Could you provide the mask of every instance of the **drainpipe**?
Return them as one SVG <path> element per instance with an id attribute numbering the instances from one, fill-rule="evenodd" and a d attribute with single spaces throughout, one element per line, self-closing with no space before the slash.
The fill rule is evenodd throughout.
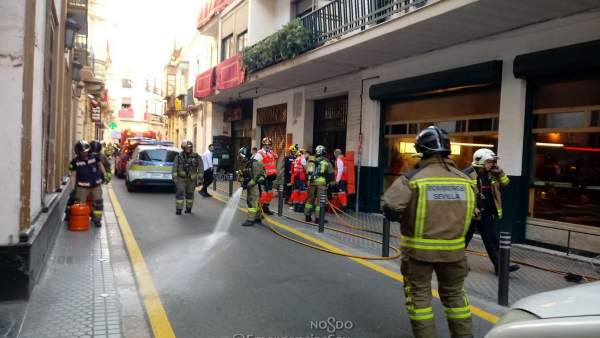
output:
<path id="1" fill-rule="evenodd" d="M 359 211 L 359 202 L 358 204 L 359 199 L 360 183 L 360 177 L 362 160 L 363 138 L 362 128 L 363 114 L 363 106 L 364 84 L 366 80 L 376 79 L 381 76 L 374 76 L 372 77 L 361 79 L 360 109 L 359 134 L 359 143 L 357 159 L 358 161 L 357 176 L 356 185 L 355 212 L 358 213 Z"/>

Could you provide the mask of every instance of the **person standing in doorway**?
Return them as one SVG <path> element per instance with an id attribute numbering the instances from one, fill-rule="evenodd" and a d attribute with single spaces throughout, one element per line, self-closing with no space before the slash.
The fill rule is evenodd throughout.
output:
<path id="1" fill-rule="evenodd" d="M 492 150 L 484 148 L 474 152 L 472 166 L 464 170 L 464 173 L 468 175 L 477 185 L 478 192 L 477 197 L 477 209 L 470 226 L 465 237 L 465 244 L 467 247 L 476 229 L 480 234 L 489 257 L 494 267 L 495 274 L 498 274 L 499 248 L 499 240 L 495 224 L 497 219 L 502 219 L 501 188 L 509 185 L 509 178 L 497 164 L 498 158 Z M 517 270 L 521 267 L 517 264 L 509 266 L 509 273 Z"/>
<path id="2" fill-rule="evenodd" d="M 335 177 L 336 187 L 334 187 L 337 192 L 337 198 L 343 211 L 346 210 L 348 202 L 347 199 L 347 184 L 348 176 L 347 169 L 346 165 L 344 161 L 344 156 L 341 149 L 335 149 L 334 153 L 335 159 Z"/>
<path id="3" fill-rule="evenodd" d="M 214 168 L 213 165 L 213 154 L 214 148 L 213 144 L 209 144 L 208 148 L 202 155 L 202 160 L 204 169 L 203 182 L 201 189 L 199 192 L 199 194 L 206 198 L 212 197 L 207 190 L 210 185 L 213 181 L 214 178 L 213 173 Z"/>

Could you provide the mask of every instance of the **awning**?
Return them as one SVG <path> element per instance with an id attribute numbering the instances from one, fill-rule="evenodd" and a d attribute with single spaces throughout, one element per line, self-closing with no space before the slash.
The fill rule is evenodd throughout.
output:
<path id="1" fill-rule="evenodd" d="M 241 54 L 238 53 L 234 56 L 222 62 L 216 66 L 216 89 L 221 90 L 232 88 L 236 87 L 244 83 L 245 77 L 245 73 L 243 68 L 243 64 Z"/>
<path id="2" fill-rule="evenodd" d="M 212 68 L 200 74 L 196 77 L 194 89 L 194 94 L 193 96 L 197 99 L 201 99 L 210 95 L 214 93 L 215 87 L 215 68 Z"/>
<path id="3" fill-rule="evenodd" d="M 230 4 L 234 0 L 203 0 L 200 11 L 197 21 L 197 29 L 201 29 L 205 25 L 217 14 L 221 12 L 226 6 Z"/>
<path id="4" fill-rule="evenodd" d="M 546 50 L 517 56 L 514 61 L 513 70 L 515 77 L 520 78 L 537 78 L 547 76 L 559 76 L 565 74 L 586 73 L 600 70 L 600 39 L 594 41 Z"/>
<path id="5" fill-rule="evenodd" d="M 124 118 L 133 119 L 134 117 L 134 113 L 132 108 L 127 108 L 119 110 L 118 114 L 119 118 Z"/>
<path id="6" fill-rule="evenodd" d="M 472 86 L 500 84 L 502 76 L 502 61 L 492 61 L 453 69 L 394 81 L 393 81 L 370 86 L 369 95 L 372 100 L 404 100 L 425 93 L 434 92 L 451 88 L 467 88 Z"/>

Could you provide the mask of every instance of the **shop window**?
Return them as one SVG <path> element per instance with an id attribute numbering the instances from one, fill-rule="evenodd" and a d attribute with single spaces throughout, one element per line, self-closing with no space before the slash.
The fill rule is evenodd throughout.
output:
<path id="1" fill-rule="evenodd" d="M 469 132 L 495 131 L 499 130 L 498 129 L 498 118 L 486 118 L 482 119 L 473 119 L 469 120 L 469 126 L 468 128 Z"/>
<path id="2" fill-rule="evenodd" d="M 596 127 L 600 127 L 600 110 L 596 110 L 591 112 L 590 125 L 591 126 Z"/>
<path id="3" fill-rule="evenodd" d="M 585 126 L 585 117 L 586 117 L 584 112 L 568 112 L 564 113 L 534 114 L 534 124 L 535 128 L 581 128 Z"/>
<path id="4" fill-rule="evenodd" d="M 435 123 L 435 125 L 443 129 L 449 133 L 465 132 L 466 130 L 466 120 L 460 120 L 456 121 L 449 121 L 439 122 Z"/>

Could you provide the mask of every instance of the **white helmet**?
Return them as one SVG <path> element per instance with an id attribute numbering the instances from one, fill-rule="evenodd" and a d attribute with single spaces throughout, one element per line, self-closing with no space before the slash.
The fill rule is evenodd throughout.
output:
<path id="1" fill-rule="evenodd" d="M 319 156 L 324 156 L 326 154 L 326 150 L 325 146 L 319 145 L 318 145 L 315 150 L 316 155 Z"/>
<path id="2" fill-rule="evenodd" d="M 482 167 L 486 161 L 490 160 L 495 162 L 498 158 L 495 154 L 491 149 L 483 148 L 482 149 L 478 149 L 473 155 L 473 159 L 472 166 L 477 167 Z"/>

